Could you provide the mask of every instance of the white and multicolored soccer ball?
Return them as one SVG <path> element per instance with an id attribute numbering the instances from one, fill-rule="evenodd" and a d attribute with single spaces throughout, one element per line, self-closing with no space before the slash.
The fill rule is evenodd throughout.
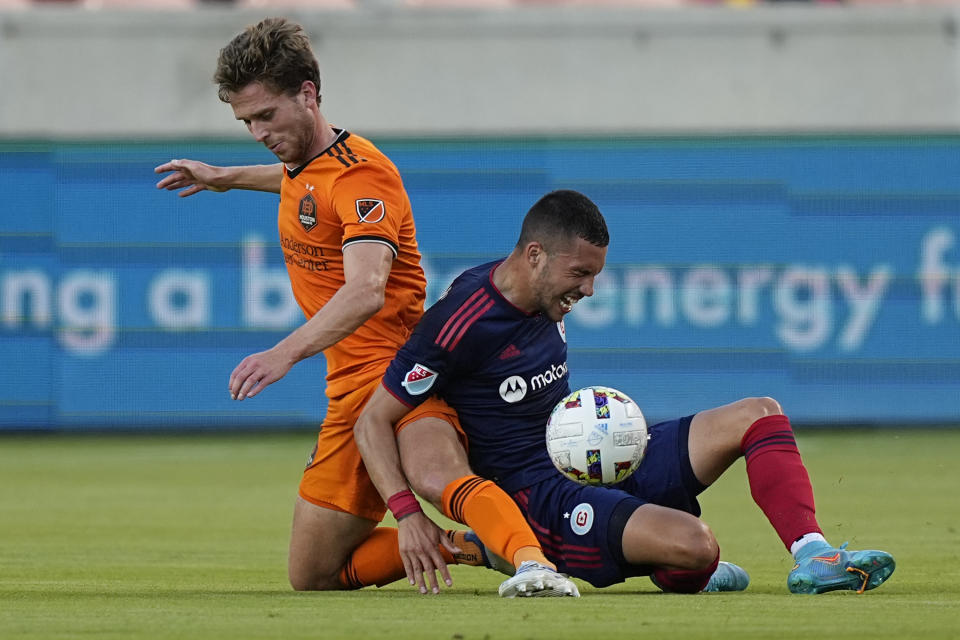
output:
<path id="1" fill-rule="evenodd" d="M 609 485 L 623 481 L 637 469 L 644 455 L 649 437 L 646 420 L 637 404 L 624 393 L 608 387 L 592 386 L 575 391 L 558 403 L 549 416 L 546 431 L 546 443 L 549 454 L 556 468 L 565 476 L 584 485 Z"/>

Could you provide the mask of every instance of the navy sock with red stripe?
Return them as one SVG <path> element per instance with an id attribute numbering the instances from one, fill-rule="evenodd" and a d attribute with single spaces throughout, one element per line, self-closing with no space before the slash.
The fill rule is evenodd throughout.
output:
<path id="1" fill-rule="evenodd" d="M 778 534 L 787 549 L 798 539 L 808 533 L 823 533 L 816 520 L 813 491 L 808 474 L 803 464 L 789 420 L 786 416 L 777 414 L 759 419 L 748 428 L 741 441 L 752 496 Z"/>

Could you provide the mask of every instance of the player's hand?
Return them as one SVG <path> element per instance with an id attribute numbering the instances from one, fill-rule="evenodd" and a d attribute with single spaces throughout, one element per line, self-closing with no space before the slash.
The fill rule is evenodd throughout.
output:
<path id="1" fill-rule="evenodd" d="M 154 168 L 156 174 L 171 172 L 156 184 L 157 189 L 175 190 L 180 189 L 179 197 L 187 197 L 205 190 L 220 192 L 229 190 L 229 185 L 223 184 L 220 168 L 197 161 L 186 159 L 175 159 Z"/>
<path id="2" fill-rule="evenodd" d="M 231 373 L 229 381 L 229 390 L 231 398 L 235 400 L 242 400 L 256 395 L 270 384 L 282 378 L 295 363 L 279 350 L 275 348 L 266 351 L 253 354 L 243 359 Z"/>
<path id="3" fill-rule="evenodd" d="M 435 594 L 439 592 L 438 571 L 447 587 L 452 586 L 452 581 L 446 564 L 437 546 L 441 544 L 452 553 L 459 553 L 460 549 L 446 536 L 444 532 L 421 511 L 402 518 L 398 523 L 399 537 L 399 549 L 409 583 L 416 586 L 422 595 L 429 591 Z"/>

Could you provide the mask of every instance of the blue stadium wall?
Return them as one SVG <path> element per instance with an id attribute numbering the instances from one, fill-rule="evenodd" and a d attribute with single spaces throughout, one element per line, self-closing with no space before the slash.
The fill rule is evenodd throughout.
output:
<path id="1" fill-rule="evenodd" d="M 960 136 L 758 137 L 379 140 L 400 169 L 413 202 L 432 301 L 460 269 L 510 252 L 525 209 L 547 190 L 572 187 L 591 196 L 606 215 L 613 238 L 595 297 L 581 302 L 567 322 L 571 385 L 604 384 L 629 392 L 653 420 L 689 413 L 748 395 L 773 395 L 800 424 L 959 424 L 960 406 Z M 275 195 L 243 192 L 198 195 L 185 200 L 155 189 L 154 166 L 172 157 L 195 157 L 214 163 L 272 162 L 272 157 L 248 142 L 34 143 L 0 142 L 0 430 L 297 428 L 320 422 L 325 409 L 322 357 L 300 363 L 281 381 L 253 400 L 235 404 L 227 395 L 228 374 L 245 354 L 268 348 L 303 320 L 289 293 L 281 252 L 276 242 Z"/>

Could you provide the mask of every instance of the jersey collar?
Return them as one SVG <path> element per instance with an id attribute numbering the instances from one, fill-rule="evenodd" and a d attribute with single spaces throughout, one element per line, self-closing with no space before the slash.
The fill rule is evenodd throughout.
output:
<path id="1" fill-rule="evenodd" d="M 290 179 L 293 179 L 315 160 L 326 153 L 336 145 L 344 141 L 349 137 L 350 133 L 343 129 L 338 129 L 334 127 L 331 127 L 337 135 L 331 144 L 302 165 L 292 170 L 285 168 L 286 173 Z"/>

